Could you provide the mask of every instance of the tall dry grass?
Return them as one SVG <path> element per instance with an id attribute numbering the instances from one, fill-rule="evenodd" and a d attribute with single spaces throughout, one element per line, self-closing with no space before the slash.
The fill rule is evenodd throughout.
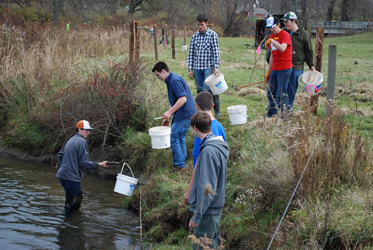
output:
<path id="1" fill-rule="evenodd" d="M 2 73 L 0 80 L 2 81 L 9 78 L 20 75 L 46 83 L 52 79 L 71 78 L 76 77 L 76 69 L 81 63 L 85 63 L 90 59 L 107 57 L 112 56 L 127 56 L 129 51 L 129 45 L 128 40 L 129 32 L 125 26 L 120 29 L 97 27 L 86 29 L 83 27 L 72 28 L 69 32 L 50 26 L 40 26 L 31 24 L 26 28 L 12 26 L 9 30 L 5 25 L 1 26 L 1 62 L 0 69 Z M 144 44 L 141 49 L 144 51 L 150 50 L 151 46 Z"/>
<path id="2" fill-rule="evenodd" d="M 1 89 L 0 98 L 0 114 L 5 121 L 15 119 L 25 123 L 36 123 L 36 129 L 40 129 L 50 136 L 64 140 L 73 132 L 71 125 L 80 119 L 89 119 L 96 122 L 98 126 L 103 128 L 97 139 L 103 140 L 105 145 L 116 137 L 123 137 L 123 129 L 117 125 L 126 126 L 131 124 L 138 128 L 145 128 L 146 122 L 141 117 L 146 115 L 146 107 L 151 106 L 152 94 L 150 90 L 153 84 L 142 61 L 138 64 L 128 64 L 127 59 L 129 51 L 129 31 L 125 25 L 119 28 L 105 27 L 74 26 L 68 31 L 48 24 L 30 23 L 25 22 L 8 28 L 5 23 L 0 28 L 0 85 Z M 57 139 L 55 143 L 50 141 L 38 147 L 48 147 L 47 151 L 54 150 L 56 144 L 61 144 Z M 152 49 L 149 43 L 142 43 L 140 50 L 145 51 Z M 8 123 L 7 131 L 15 130 L 18 123 Z M 141 30 L 140 39 L 145 39 L 146 31 Z M 130 116 L 139 111 L 134 119 Z M 108 129 L 109 126 L 115 130 Z M 59 134 L 54 135 L 58 130 Z"/>

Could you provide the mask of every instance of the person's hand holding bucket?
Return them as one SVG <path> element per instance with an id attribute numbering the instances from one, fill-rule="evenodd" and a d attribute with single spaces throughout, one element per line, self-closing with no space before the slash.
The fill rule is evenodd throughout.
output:
<path id="1" fill-rule="evenodd" d="M 169 121 L 172 115 L 172 114 L 169 110 L 167 111 L 164 113 L 163 113 L 162 117 L 163 119 L 168 121 L 168 119 Z"/>

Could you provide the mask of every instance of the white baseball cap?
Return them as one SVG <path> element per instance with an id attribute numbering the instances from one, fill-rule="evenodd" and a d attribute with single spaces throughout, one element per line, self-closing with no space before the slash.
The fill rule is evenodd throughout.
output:
<path id="1" fill-rule="evenodd" d="M 85 120 L 81 120 L 76 124 L 76 128 L 80 128 L 90 130 L 94 129 L 91 127 L 89 122 Z"/>
<path id="2" fill-rule="evenodd" d="M 272 28 L 277 24 L 280 22 L 278 18 L 276 17 L 269 17 L 266 22 L 266 27 L 268 28 Z"/>

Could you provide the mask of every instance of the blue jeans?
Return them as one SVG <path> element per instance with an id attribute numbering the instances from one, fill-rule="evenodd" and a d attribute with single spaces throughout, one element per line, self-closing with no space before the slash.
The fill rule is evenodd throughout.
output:
<path id="1" fill-rule="evenodd" d="M 279 108 L 283 112 L 289 110 L 289 101 L 287 92 L 289 83 L 290 76 L 292 71 L 292 68 L 289 69 L 276 71 L 272 70 L 270 75 L 269 84 L 267 95 L 269 102 L 267 109 L 267 116 L 272 117 L 276 115 Z"/>
<path id="2" fill-rule="evenodd" d="M 205 85 L 205 79 L 210 75 L 214 73 L 214 67 L 209 67 L 209 68 L 202 70 L 193 70 L 193 75 L 197 88 L 197 93 L 199 93 L 205 90 L 205 86 L 206 87 L 207 91 L 213 95 L 214 111 L 215 111 L 215 115 L 220 115 L 220 104 L 219 95 L 214 95 L 209 87 Z"/>
<path id="3" fill-rule="evenodd" d="M 75 182 L 67 180 L 61 179 L 59 179 L 61 184 L 64 188 L 67 195 L 80 195 L 82 194 L 81 187 L 81 183 L 79 182 Z"/>
<path id="4" fill-rule="evenodd" d="M 298 86 L 298 80 L 300 75 L 303 74 L 303 70 L 299 69 L 293 69 L 291 74 L 287 93 L 288 91 L 289 102 L 290 108 L 292 108 L 294 103 L 295 96 L 297 92 Z"/>
<path id="5" fill-rule="evenodd" d="M 201 92 L 205 90 L 205 79 L 210 75 L 214 73 L 214 67 L 212 67 L 202 70 L 193 70 L 193 75 L 197 88 L 197 93 Z M 209 89 L 207 85 L 206 87 L 208 89 Z"/>
<path id="6" fill-rule="evenodd" d="M 190 121 L 189 119 L 187 120 L 183 120 L 175 122 L 172 122 L 171 129 L 171 133 L 170 137 L 171 143 L 171 148 L 173 159 L 173 165 L 182 168 L 186 167 L 187 152 L 185 138 L 188 131 L 190 127 Z"/>

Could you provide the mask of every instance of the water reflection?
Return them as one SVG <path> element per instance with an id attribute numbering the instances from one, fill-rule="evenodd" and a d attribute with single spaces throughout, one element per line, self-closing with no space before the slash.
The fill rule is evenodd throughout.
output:
<path id="1" fill-rule="evenodd" d="M 55 176 L 56 170 L 49 165 L 33 163 L 8 158 L 0 157 L 0 249 L 7 249 L 136 249 L 140 249 L 139 230 L 135 228 L 139 225 L 138 217 L 122 208 L 125 196 L 112 192 L 115 184 L 113 180 L 104 180 L 88 174 L 82 184 L 84 195 L 81 210 L 68 217 L 62 215 L 65 198 L 64 190 Z"/>

